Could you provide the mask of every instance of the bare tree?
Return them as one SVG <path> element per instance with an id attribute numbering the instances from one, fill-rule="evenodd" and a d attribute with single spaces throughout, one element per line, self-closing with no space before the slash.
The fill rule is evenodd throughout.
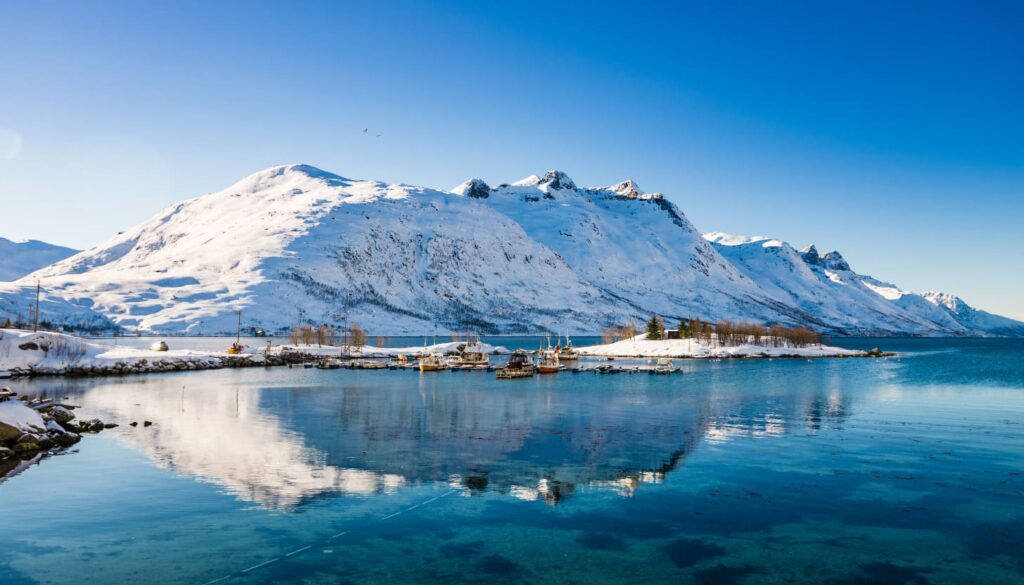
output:
<path id="1" fill-rule="evenodd" d="M 366 345 L 368 337 L 367 333 L 358 324 L 354 323 L 350 326 L 350 337 L 352 346 L 358 348 Z"/>

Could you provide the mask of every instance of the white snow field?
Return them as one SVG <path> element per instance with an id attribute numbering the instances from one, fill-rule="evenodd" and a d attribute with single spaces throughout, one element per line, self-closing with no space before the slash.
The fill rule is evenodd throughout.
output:
<path id="1" fill-rule="evenodd" d="M 700 233 L 663 195 L 643 193 L 632 180 L 601 188 L 580 188 L 558 170 L 494 188 L 475 178 L 450 191 L 349 179 L 306 165 L 286 165 L 260 171 L 223 190 L 179 203 L 101 244 L 0 287 L 0 318 L 29 314 L 38 278 L 45 290 L 42 318 L 56 325 L 97 328 L 110 323 L 155 334 L 233 334 L 239 309 L 245 325 L 279 333 L 295 324 L 357 322 L 372 334 L 392 335 L 478 331 L 488 333 L 596 333 L 613 324 L 663 315 L 670 324 L 679 317 L 809 326 L 827 333 L 881 335 L 1024 335 L 1024 324 L 973 309 L 954 296 L 914 294 L 852 271 L 837 252 L 819 256 L 812 247 L 801 253 L 779 240 Z"/>
<path id="2" fill-rule="evenodd" d="M 864 356 L 866 352 L 824 345 L 801 347 L 772 346 L 767 344 L 744 344 L 732 346 L 719 346 L 691 339 L 648 340 L 646 334 L 641 334 L 631 338 L 612 343 L 578 348 L 578 352 L 584 356 L 635 357 L 649 358 L 656 357 L 687 358 L 792 357 L 857 357 Z"/>

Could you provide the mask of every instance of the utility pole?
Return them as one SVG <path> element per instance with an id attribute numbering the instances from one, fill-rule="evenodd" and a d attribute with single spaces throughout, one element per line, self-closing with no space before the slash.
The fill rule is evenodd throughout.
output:
<path id="1" fill-rule="evenodd" d="M 350 330 L 348 322 L 349 316 L 349 312 L 351 301 L 351 291 L 347 291 L 343 318 L 344 326 L 344 341 L 343 341 L 345 353 L 349 353 L 349 338 Z"/>
<path id="2" fill-rule="evenodd" d="M 240 308 L 237 312 L 237 319 L 236 340 L 236 344 L 240 344 L 240 337 L 241 317 L 242 312 Z"/>
<path id="3" fill-rule="evenodd" d="M 40 282 L 37 278 L 37 287 L 35 299 L 34 331 L 34 332 L 38 332 L 39 319 L 40 313 Z"/>

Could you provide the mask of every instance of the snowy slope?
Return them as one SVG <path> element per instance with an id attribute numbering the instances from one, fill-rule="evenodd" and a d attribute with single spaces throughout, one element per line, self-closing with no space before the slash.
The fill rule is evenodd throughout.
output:
<path id="1" fill-rule="evenodd" d="M 1001 336 L 1024 337 L 1024 323 L 971 307 L 959 297 L 947 293 L 935 292 L 926 292 L 919 295 L 926 301 L 933 304 L 938 308 L 946 312 L 969 331 L 973 332 L 982 331 L 994 335 Z"/>
<path id="2" fill-rule="evenodd" d="M 449 193 L 370 181 L 353 181 L 303 165 L 275 167 L 248 177 L 225 190 L 174 205 L 153 218 L 96 247 L 36 273 L 46 288 L 76 302 L 90 301 L 92 307 L 122 325 L 146 330 L 212 333 L 234 331 L 236 310 L 244 311 L 246 324 L 276 330 L 303 321 L 341 323 L 346 317 L 370 327 L 373 333 L 421 333 L 435 329 L 528 330 L 566 325 L 574 330 L 593 330 L 612 320 L 625 304 L 579 278 L 555 253 L 530 238 L 514 221 L 469 198 Z"/>
<path id="3" fill-rule="evenodd" d="M 844 332 L 866 335 L 884 335 L 896 333 L 914 335 L 974 335 L 978 334 L 1015 335 L 1024 334 L 1024 323 L 974 310 L 958 298 L 934 293 L 918 294 L 900 289 L 897 285 L 854 272 L 839 252 L 835 251 L 820 255 L 813 245 L 798 251 L 785 242 L 771 238 L 736 236 L 719 232 L 712 232 L 704 235 L 720 253 L 765 291 L 781 302 L 790 303 L 815 316 L 821 327 L 839 323 Z"/>
<path id="4" fill-rule="evenodd" d="M 0 237 L 0 282 L 12 281 L 77 253 L 78 251 L 73 249 L 55 245 L 36 240 L 30 240 L 22 242 L 16 242 Z"/>
<path id="5" fill-rule="evenodd" d="M 346 320 L 361 323 L 373 334 L 416 334 L 473 329 L 485 332 L 595 332 L 616 323 L 662 314 L 669 322 L 683 316 L 806 325 L 834 333 L 942 335 L 1017 334 L 1023 324 L 972 309 L 943 295 L 917 295 L 852 271 L 837 252 L 819 256 L 813 248 L 801 253 L 779 240 L 700 233 L 677 207 L 658 194 L 644 194 L 632 180 L 600 188 L 580 188 L 564 173 L 553 171 L 493 189 L 481 180 L 467 181 L 451 192 L 344 178 L 306 165 L 288 165 L 260 171 L 219 192 L 178 203 L 100 245 L 60 261 L 0 289 L 0 309 L 24 314 L 31 301 L 37 277 L 44 288 L 43 318 L 60 323 L 99 323 L 108 318 L 122 327 L 172 333 L 234 333 L 237 309 L 242 311 L 244 325 L 279 331 L 299 322 L 340 324 Z"/>
<path id="6" fill-rule="evenodd" d="M 469 180 L 452 191 L 470 195 L 516 221 L 534 239 L 554 251 L 570 265 L 579 276 L 630 306 L 623 318 L 646 319 L 652 312 L 674 317 L 693 316 L 705 319 L 718 318 L 773 320 L 792 318 L 801 321 L 808 318 L 768 297 L 740 271 L 731 266 L 700 234 L 677 207 L 658 193 L 644 194 L 631 179 L 608 187 L 580 188 L 563 172 L 549 171 L 541 177 L 534 175 L 513 184 L 490 189 L 479 179 Z"/>
<path id="7" fill-rule="evenodd" d="M 105 316 L 91 309 L 86 299 L 80 304 L 73 304 L 54 292 L 43 289 L 39 297 L 40 324 L 45 325 L 62 326 L 82 332 L 97 332 L 110 331 L 115 327 L 114 323 Z M 0 325 L 8 322 L 29 325 L 33 322 L 36 303 L 36 282 L 12 283 L 0 282 Z"/>

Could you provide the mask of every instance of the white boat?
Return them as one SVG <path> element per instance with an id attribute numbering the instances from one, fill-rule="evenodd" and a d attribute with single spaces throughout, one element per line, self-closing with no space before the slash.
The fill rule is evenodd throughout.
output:
<path id="1" fill-rule="evenodd" d="M 443 354 L 439 353 L 429 353 L 420 358 L 419 363 L 419 368 L 420 372 L 437 371 L 441 371 L 446 370 L 450 367 Z"/>
<path id="2" fill-rule="evenodd" d="M 563 367 L 560 363 L 558 352 L 551 349 L 541 351 L 536 370 L 538 374 L 558 373 Z"/>
<path id="3" fill-rule="evenodd" d="M 677 373 L 679 369 L 675 367 L 671 359 L 663 357 L 658 359 L 654 369 L 649 371 L 651 374 L 660 375 Z"/>
<path id="4" fill-rule="evenodd" d="M 573 348 L 571 340 L 567 334 L 566 337 L 566 346 L 556 346 L 556 348 L 560 362 L 575 361 L 579 359 L 579 353 Z"/>

